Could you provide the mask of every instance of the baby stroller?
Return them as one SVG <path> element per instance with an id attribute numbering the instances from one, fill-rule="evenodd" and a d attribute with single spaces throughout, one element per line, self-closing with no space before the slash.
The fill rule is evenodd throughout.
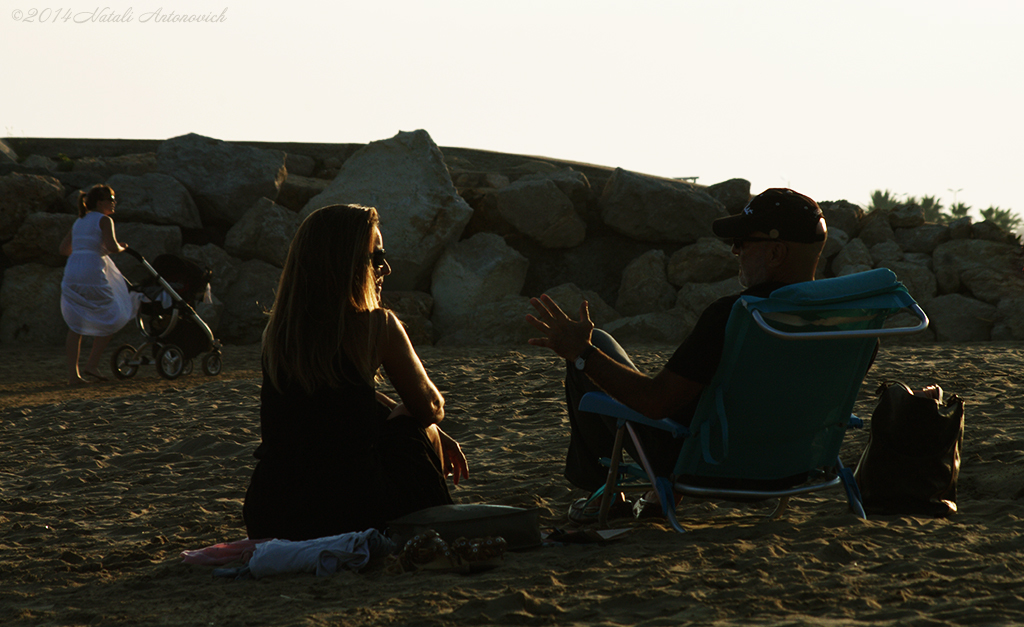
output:
<path id="1" fill-rule="evenodd" d="M 192 372 L 194 358 L 203 353 L 201 364 L 203 372 L 210 376 L 219 375 L 222 367 L 219 341 L 215 339 L 209 327 L 195 311 L 192 306 L 207 294 L 212 273 L 187 260 L 168 254 L 158 256 L 151 265 L 142 255 L 129 247 L 125 252 L 135 257 L 153 277 L 134 289 L 142 293 L 148 301 L 141 304 L 136 322 L 145 339 L 144 343 L 137 348 L 129 344 L 122 345 L 111 356 L 111 369 L 118 379 L 126 379 L 135 375 L 141 365 L 155 364 L 158 372 L 162 377 L 172 380 Z"/>

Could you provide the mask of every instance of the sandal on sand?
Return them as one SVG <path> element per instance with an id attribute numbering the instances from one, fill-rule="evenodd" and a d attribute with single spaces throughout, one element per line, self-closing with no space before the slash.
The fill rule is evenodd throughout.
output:
<path id="1" fill-rule="evenodd" d="M 90 377 L 100 382 L 106 382 L 110 379 L 106 377 L 97 373 L 85 371 L 83 369 L 82 374 L 85 376 Z"/>
<path id="2" fill-rule="evenodd" d="M 452 543 L 451 548 L 463 561 L 467 563 L 473 572 L 497 567 L 504 561 L 504 554 L 508 544 L 501 536 L 489 537 L 469 539 L 459 537 Z"/>
<path id="3" fill-rule="evenodd" d="M 660 502 L 656 497 L 649 498 L 645 495 L 637 500 L 634 504 L 632 510 L 633 517 L 637 519 L 660 518 L 666 518 Z"/>
<path id="4" fill-rule="evenodd" d="M 410 539 L 388 567 L 388 571 L 394 574 L 424 570 L 465 573 L 496 567 L 502 563 L 507 543 L 502 537 L 488 537 L 471 539 L 459 538 L 450 546 L 433 530 L 428 530 Z"/>
<path id="5" fill-rule="evenodd" d="M 582 524 L 597 522 L 599 518 L 601 498 L 595 498 L 591 501 L 589 497 L 578 499 L 571 504 L 568 513 L 569 520 L 575 523 Z M 632 516 L 632 504 L 628 501 L 619 499 L 612 504 L 609 511 L 609 518 L 620 518 Z"/>

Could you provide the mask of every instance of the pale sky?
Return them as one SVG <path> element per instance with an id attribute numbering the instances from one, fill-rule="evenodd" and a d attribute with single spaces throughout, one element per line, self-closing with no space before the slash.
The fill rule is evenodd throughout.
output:
<path id="1" fill-rule="evenodd" d="M 865 206 L 873 189 L 966 202 L 977 210 L 994 205 L 1024 214 L 1021 149 L 1024 144 L 1024 2 L 1013 0 L 781 0 L 635 1 L 486 0 L 238 1 L 65 0 L 45 5 L 38 0 L 0 0 L 0 133 L 4 136 L 164 139 L 191 132 L 226 140 L 362 143 L 389 137 L 402 130 L 426 129 L 437 144 L 562 158 L 671 177 L 696 176 L 703 185 L 744 177 L 755 191 L 787 185 L 820 200 L 846 199 Z M 223 19 L 216 22 L 167 22 L 170 13 Z"/>

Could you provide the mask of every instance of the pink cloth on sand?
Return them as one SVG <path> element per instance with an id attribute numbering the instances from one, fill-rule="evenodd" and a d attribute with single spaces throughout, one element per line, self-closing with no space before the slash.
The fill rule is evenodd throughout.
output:
<path id="1" fill-rule="evenodd" d="M 212 545 L 202 549 L 182 551 L 180 555 L 186 564 L 201 565 L 221 565 L 240 560 L 244 563 L 248 563 L 258 545 L 269 540 L 269 538 L 265 539 L 254 540 L 246 539 Z"/>

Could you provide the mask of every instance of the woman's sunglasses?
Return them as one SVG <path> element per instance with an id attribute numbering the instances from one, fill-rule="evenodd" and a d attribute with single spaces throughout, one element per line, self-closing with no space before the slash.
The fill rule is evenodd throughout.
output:
<path id="1" fill-rule="evenodd" d="M 370 255 L 371 261 L 373 266 L 377 269 L 382 269 L 386 262 L 386 251 L 383 249 L 379 249 L 373 251 Z"/>

